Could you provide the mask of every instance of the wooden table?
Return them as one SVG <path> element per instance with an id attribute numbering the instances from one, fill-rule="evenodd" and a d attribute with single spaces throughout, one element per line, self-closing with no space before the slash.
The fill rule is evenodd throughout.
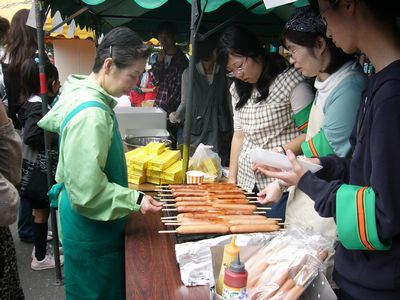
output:
<path id="1" fill-rule="evenodd" d="M 182 284 L 178 265 L 176 261 L 174 245 L 175 243 L 173 234 L 159 234 L 158 231 L 164 229 L 160 220 L 161 216 L 161 212 L 156 214 L 149 214 L 143 215 L 139 213 L 130 215 L 126 228 L 125 245 L 125 264 L 126 286 L 126 299 L 129 300 L 133 299 L 138 300 L 144 299 L 163 300 L 203 300 L 210 299 L 210 295 L 208 286 L 187 287 Z"/>

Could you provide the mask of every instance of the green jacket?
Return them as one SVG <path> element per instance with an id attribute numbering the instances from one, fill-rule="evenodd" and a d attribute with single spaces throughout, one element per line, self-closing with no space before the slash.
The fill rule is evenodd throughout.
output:
<path id="1" fill-rule="evenodd" d="M 71 119 L 64 129 L 60 144 L 60 153 L 56 177 L 56 181 L 64 184 L 69 196 L 72 208 L 80 214 L 91 219 L 103 221 L 118 219 L 126 216 L 133 211 L 138 211 L 141 207 L 136 203 L 139 197 L 139 192 L 117 184 L 109 182 L 104 170 L 112 138 L 113 122 L 111 115 L 107 112 L 101 109 L 93 107 L 84 110 Z M 60 98 L 56 105 L 37 123 L 40 127 L 51 132 L 60 133 L 60 126 L 69 112 L 83 102 L 88 101 L 98 101 L 113 109 L 117 103 L 106 91 L 85 76 L 71 75 L 64 84 Z"/>

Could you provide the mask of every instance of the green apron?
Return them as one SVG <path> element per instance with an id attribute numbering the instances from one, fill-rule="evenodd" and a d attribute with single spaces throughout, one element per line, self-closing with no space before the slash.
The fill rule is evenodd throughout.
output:
<path id="1" fill-rule="evenodd" d="M 62 239 L 64 258 L 65 287 L 67 299 L 125 299 L 124 252 L 124 234 L 126 218 L 109 221 L 98 221 L 84 217 L 71 208 L 67 191 L 62 183 L 54 187 L 50 193 L 57 194 L 56 189 L 60 193 L 59 202 L 59 211 L 62 234 Z M 98 107 L 111 113 L 113 120 L 113 136 L 104 171 L 109 181 L 128 188 L 126 165 L 122 142 L 114 112 L 106 106 L 96 101 L 89 101 L 81 104 L 68 114 L 60 129 L 60 136 L 67 122 L 86 107 Z"/>

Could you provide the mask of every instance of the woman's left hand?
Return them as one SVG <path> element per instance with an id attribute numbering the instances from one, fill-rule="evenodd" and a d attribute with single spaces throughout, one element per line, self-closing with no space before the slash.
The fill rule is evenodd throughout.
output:
<path id="1" fill-rule="evenodd" d="M 297 185 L 300 179 L 307 171 L 306 169 L 301 166 L 298 162 L 296 157 L 291 150 L 287 150 L 287 156 L 292 165 L 292 170 L 287 171 L 256 164 L 253 166 L 253 170 L 261 172 L 267 176 L 270 177 L 281 179 L 286 186 Z"/>
<path id="2" fill-rule="evenodd" d="M 142 202 L 140 209 L 140 211 L 142 214 L 146 214 L 148 212 L 156 212 L 160 211 L 163 205 L 163 203 L 157 201 L 150 196 L 149 195 L 145 195 Z"/>

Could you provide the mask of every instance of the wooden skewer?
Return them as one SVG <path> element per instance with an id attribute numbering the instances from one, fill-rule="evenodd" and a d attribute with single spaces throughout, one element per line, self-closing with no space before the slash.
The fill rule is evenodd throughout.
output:
<path id="1" fill-rule="evenodd" d="M 171 202 L 176 200 L 173 199 L 160 199 L 157 201 L 162 202 Z"/>
<path id="2" fill-rule="evenodd" d="M 163 207 L 175 207 L 176 205 L 177 204 L 169 203 L 167 204 L 163 204 Z"/>
<path id="3" fill-rule="evenodd" d="M 161 198 L 162 197 L 172 197 L 172 195 L 170 194 L 158 194 L 157 196 Z"/>
<path id="4" fill-rule="evenodd" d="M 174 230 L 159 230 L 158 233 L 175 233 L 178 231 Z"/>
<path id="5" fill-rule="evenodd" d="M 248 201 L 248 203 L 260 203 L 257 201 Z"/>
<path id="6" fill-rule="evenodd" d="M 162 220 L 177 219 L 177 216 L 170 216 L 166 217 L 161 217 L 161 221 Z"/>
<path id="7" fill-rule="evenodd" d="M 272 208 L 270 207 L 258 207 L 255 209 L 260 210 L 272 210 Z"/>
<path id="8" fill-rule="evenodd" d="M 177 211 L 176 207 L 175 209 L 165 208 L 167 209 L 162 209 L 162 211 Z"/>
<path id="9" fill-rule="evenodd" d="M 250 196 L 246 197 L 246 199 L 258 199 L 258 197 L 256 196 Z"/>

